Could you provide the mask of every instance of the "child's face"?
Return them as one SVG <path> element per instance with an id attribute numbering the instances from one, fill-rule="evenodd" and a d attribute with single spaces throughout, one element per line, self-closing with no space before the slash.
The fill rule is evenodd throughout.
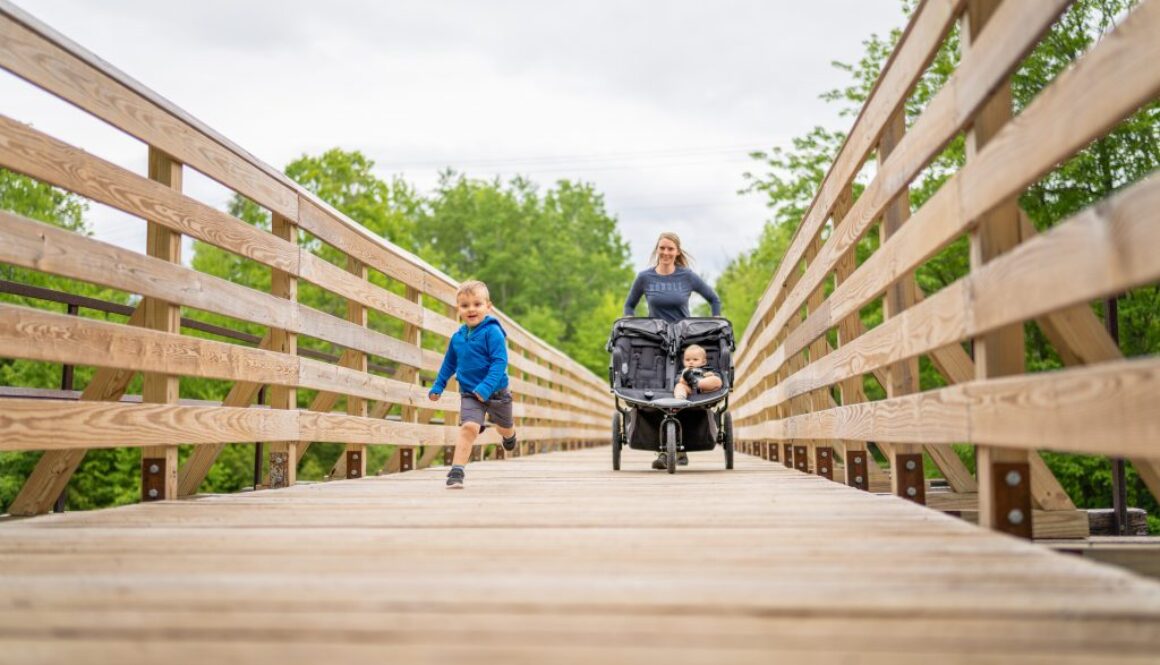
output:
<path id="1" fill-rule="evenodd" d="M 706 362 L 706 357 L 703 352 L 695 350 L 688 350 L 684 355 L 684 366 L 687 368 L 697 368 L 705 366 Z"/>
<path id="2" fill-rule="evenodd" d="M 473 327 L 481 322 L 491 309 L 491 304 L 489 300 L 481 294 L 477 293 L 465 293 L 459 295 L 457 299 L 457 307 L 458 313 L 461 318 L 469 327 Z"/>

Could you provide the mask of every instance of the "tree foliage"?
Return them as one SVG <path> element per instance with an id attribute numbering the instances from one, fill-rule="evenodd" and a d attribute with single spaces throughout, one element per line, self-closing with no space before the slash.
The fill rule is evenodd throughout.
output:
<path id="1" fill-rule="evenodd" d="M 787 239 L 795 230 L 840 147 L 841 135 L 820 126 L 793 141 L 791 148 L 754 153 L 760 169 L 746 174 L 750 185 L 743 191 L 763 196 L 772 212 L 757 247 L 737 257 L 725 270 L 716 288 L 728 294 L 732 318 L 746 323 L 783 254 Z M 1152 102 L 1114 128 L 1028 188 L 1018 201 L 1039 230 L 1044 230 L 1155 171 L 1160 162 L 1160 102 Z M 1097 43 L 1137 3 L 1133 0 L 1080 0 L 1071 6 L 1014 73 L 1011 81 L 1014 111 L 1019 113 L 1068 66 Z M 841 107 L 841 115 L 852 119 L 865 103 L 881 69 L 902 34 L 898 29 L 887 36 L 871 35 L 864 43 L 864 53 L 856 63 L 834 63 L 851 77 L 848 85 L 823 93 L 822 98 Z M 1147 286 L 1120 296 L 1121 349 L 1130 356 L 1160 352 L 1160 289 Z M 1082 507 L 1107 506 L 1111 500 L 1105 484 L 1107 462 L 1104 458 L 1050 454 L 1045 456 L 1073 499 Z M 914 122 L 955 71 L 960 57 L 958 28 L 951 32 L 905 105 L 908 126 Z M 965 162 L 965 141 L 959 134 L 909 186 L 912 209 L 923 205 Z M 967 240 L 963 237 L 924 264 L 915 276 L 924 293 L 933 293 L 965 275 L 969 268 Z M 1063 363 L 1036 325 L 1028 324 L 1026 340 L 1029 371 L 1056 369 Z M 943 377 L 923 358 L 921 382 L 923 390 L 944 384 Z M 1132 497 L 1154 514 L 1158 504 L 1144 492 L 1138 492 L 1138 480 L 1129 468 Z M 858 246 L 859 263 L 876 248 L 877 231 L 872 228 Z M 882 320 L 879 303 L 862 310 L 863 322 L 871 328 Z M 868 378 L 866 388 L 871 397 L 882 397 L 881 386 Z M 905 15 L 914 12 L 915 1 L 902 2 Z"/>

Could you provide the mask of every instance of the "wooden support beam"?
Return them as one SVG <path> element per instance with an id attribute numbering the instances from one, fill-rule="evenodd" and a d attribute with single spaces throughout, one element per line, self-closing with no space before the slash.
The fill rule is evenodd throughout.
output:
<path id="1" fill-rule="evenodd" d="M 87 449 L 74 449 L 45 451 L 9 507 L 9 514 L 19 516 L 29 516 L 47 513 L 65 489 L 85 456 Z M 119 401 L 136 372 L 110 368 L 98 368 L 93 377 L 79 398 L 83 401 Z M 128 325 L 143 326 L 145 319 L 145 310 L 139 306 L 128 320 Z"/>
<path id="2" fill-rule="evenodd" d="M 889 454 L 893 494 L 923 504 L 925 485 L 921 444 L 894 443 Z M 913 271 L 904 274 L 887 288 L 883 302 L 883 315 L 886 320 L 898 316 L 917 302 L 917 286 Z M 885 387 L 889 398 L 920 392 L 918 358 L 909 358 L 886 367 L 887 382 Z M 881 244 L 885 245 L 910 218 L 909 188 L 904 186 L 886 208 L 879 227 Z M 886 125 L 878 144 L 878 162 L 880 167 L 900 143 L 906 131 L 905 107 L 897 109 Z"/>
<path id="3" fill-rule="evenodd" d="M 226 444 L 206 444 L 195 448 L 179 470 L 178 485 L 178 497 L 190 496 L 196 493 Z M 233 385 L 222 404 L 223 407 L 247 407 L 252 405 L 263 384 L 248 382 L 238 382 Z M 267 350 L 272 348 L 272 335 L 267 331 L 258 347 Z"/>
<path id="4" fill-rule="evenodd" d="M 178 497 L 178 449 L 176 440 L 172 445 L 143 447 L 141 451 L 142 501 L 170 500 Z M 180 265 L 181 235 L 160 223 L 147 221 L 147 255 Z M 145 297 L 141 305 L 145 312 L 144 327 L 161 331 L 180 334 L 181 306 L 158 298 Z M 176 404 L 179 398 L 180 376 L 151 373 L 143 374 L 142 403 L 161 404 Z M 148 162 L 149 178 L 175 191 L 182 190 L 182 164 L 155 147 L 150 147 Z"/>
<path id="5" fill-rule="evenodd" d="M 347 465 L 346 478 L 360 478 L 366 476 L 366 444 L 347 444 L 345 458 Z M 367 308 L 359 302 L 354 300 L 348 300 L 347 307 L 347 320 L 365 329 L 368 323 L 368 317 Z M 348 395 L 347 400 L 347 415 L 364 417 L 368 416 L 366 400 Z M 347 265 L 347 271 L 366 281 L 368 275 L 367 266 L 352 256 L 348 256 Z M 367 372 L 367 354 L 358 351 L 353 357 L 354 368 L 363 373 Z"/>
<path id="6" fill-rule="evenodd" d="M 295 485 L 299 455 L 300 443 L 296 441 L 276 441 L 268 443 L 269 457 L 269 486 L 275 488 Z M 294 303 L 298 303 L 298 279 L 292 274 L 273 267 L 271 274 L 271 295 Z M 271 385 L 266 393 L 267 405 L 273 409 L 297 410 L 297 392 L 294 387 Z M 286 354 L 292 358 L 297 357 L 297 334 L 289 330 L 271 328 L 268 333 L 272 350 Z M 272 216 L 272 234 L 298 247 L 299 229 L 294 221 L 274 212 Z"/>
<path id="7" fill-rule="evenodd" d="M 1031 489 L 1029 456 L 1026 450 L 989 446 L 976 446 L 976 463 L 980 500 L 979 525 L 1029 539 L 1032 534 Z M 1021 240 L 1019 212 L 1016 198 L 1010 198 L 979 218 L 970 236 L 970 260 L 972 270 L 977 269 L 1016 246 Z M 1023 326 L 1016 323 L 974 339 L 977 380 L 1021 374 L 1025 371 Z M 966 150 L 968 165 L 1013 116 L 1010 82 L 1005 80 L 983 105 L 966 134 Z M 1000 4 L 999 0 L 970 0 L 962 18 L 961 43 L 965 58 Z"/>

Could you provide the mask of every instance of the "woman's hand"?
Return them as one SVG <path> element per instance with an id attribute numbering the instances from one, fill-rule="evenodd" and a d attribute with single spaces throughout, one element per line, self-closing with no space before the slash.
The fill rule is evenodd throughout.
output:
<path id="1" fill-rule="evenodd" d="M 438 401 L 441 397 L 441 393 L 428 392 L 428 399 L 431 401 Z"/>

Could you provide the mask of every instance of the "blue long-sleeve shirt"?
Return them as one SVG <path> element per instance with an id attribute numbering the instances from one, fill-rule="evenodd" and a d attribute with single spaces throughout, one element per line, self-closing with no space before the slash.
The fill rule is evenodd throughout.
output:
<path id="1" fill-rule="evenodd" d="M 452 376 L 457 376 L 462 393 L 475 393 L 485 400 L 490 399 L 493 393 L 509 386 L 507 373 L 508 359 L 506 347 L 506 334 L 498 320 L 488 315 L 473 329 L 464 324 L 451 338 L 441 367 L 430 392 L 441 395 Z"/>
<path id="2" fill-rule="evenodd" d="M 632 316 L 642 295 L 646 298 L 650 317 L 663 319 L 672 322 L 690 317 L 689 300 L 691 293 L 695 291 L 707 300 L 711 307 L 713 316 L 719 316 L 721 311 L 721 301 L 716 292 L 693 271 L 685 267 L 677 267 L 671 275 L 661 275 L 653 268 L 640 272 L 635 279 L 624 305 L 624 316 Z"/>

